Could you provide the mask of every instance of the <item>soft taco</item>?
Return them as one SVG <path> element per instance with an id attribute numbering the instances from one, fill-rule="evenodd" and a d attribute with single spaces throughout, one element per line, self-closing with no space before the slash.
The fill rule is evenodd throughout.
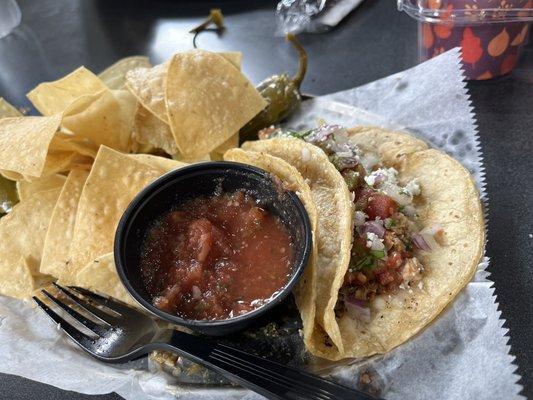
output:
<path id="1" fill-rule="evenodd" d="M 358 358 L 386 352 L 409 339 L 437 317 L 473 276 L 483 252 L 485 234 L 482 208 L 476 187 L 467 170 L 458 162 L 440 151 L 428 148 L 426 143 L 405 133 L 365 127 L 348 130 L 338 126 L 323 125 L 316 129 L 303 132 L 272 130 L 262 134 L 270 139 L 244 143 L 245 150 L 271 154 L 284 160 L 295 167 L 309 184 L 318 213 L 317 238 L 318 242 L 316 272 L 316 318 L 308 348 L 314 355 L 333 360 L 349 357 Z"/>

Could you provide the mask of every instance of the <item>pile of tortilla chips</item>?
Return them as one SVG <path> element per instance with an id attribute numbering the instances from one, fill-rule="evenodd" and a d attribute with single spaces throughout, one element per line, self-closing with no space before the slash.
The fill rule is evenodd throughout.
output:
<path id="1" fill-rule="evenodd" d="M 82 286 L 131 302 L 115 271 L 112 250 L 116 226 L 125 209 L 136 194 L 152 181 L 168 171 L 198 160 L 220 159 L 225 151 L 238 145 L 238 130 L 266 106 L 266 101 L 240 71 L 241 53 L 213 53 L 198 49 L 176 54 L 165 63 L 152 67 L 146 57 L 131 57 L 121 60 L 98 75 L 83 67 L 56 81 L 40 84 L 27 95 L 41 116 L 24 116 L 15 108 L 0 98 L 0 179 L 15 180 L 20 201 L 9 214 L 0 219 L 0 294 L 20 298 L 27 298 L 38 288 L 51 281 Z"/>

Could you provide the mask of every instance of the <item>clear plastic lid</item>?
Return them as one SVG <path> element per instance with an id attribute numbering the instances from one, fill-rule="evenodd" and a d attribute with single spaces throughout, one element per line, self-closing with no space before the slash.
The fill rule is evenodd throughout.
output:
<path id="1" fill-rule="evenodd" d="M 398 9 L 405 12 L 412 17 L 420 21 L 432 23 L 452 23 L 455 25 L 478 25 L 507 22 L 533 22 L 533 0 L 412 0 L 397 0 Z"/>

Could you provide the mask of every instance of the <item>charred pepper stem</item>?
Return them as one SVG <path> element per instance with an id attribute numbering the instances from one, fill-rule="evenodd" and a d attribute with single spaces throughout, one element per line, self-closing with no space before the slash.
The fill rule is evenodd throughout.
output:
<path id="1" fill-rule="evenodd" d="M 196 27 L 190 30 L 189 33 L 198 33 L 208 28 L 213 24 L 216 26 L 217 30 L 221 30 L 224 29 L 224 20 L 223 15 L 221 9 L 211 9 L 208 18 L 202 23 Z"/>
<path id="2" fill-rule="evenodd" d="M 298 52 L 299 56 L 299 64 L 298 69 L 296 75 L 292 79 L 295 86 L 299 89 L 304 78 L 307 70 L 307 63 L 308 59 L 307 54 L 305 50 L 297 39 L 295 35 L 289 32 L 286 36 L 286 40 L 290 42 L 295 48 Z"/>
<path id="3" fill-rule="evenodd" d="M 189 31 L 189 33 L 194 33 L 193 42 L 193 46 L 196 50 L 197 47 L 196 40 L 199 33 L 206 30 L 213 24 L 216 26 L 216 31 L 220 33 L 224 28 L 224 20 L 223 15 L 221 9 L 211 9 L 208 18 L 202 23 L 196 27 Z"/>

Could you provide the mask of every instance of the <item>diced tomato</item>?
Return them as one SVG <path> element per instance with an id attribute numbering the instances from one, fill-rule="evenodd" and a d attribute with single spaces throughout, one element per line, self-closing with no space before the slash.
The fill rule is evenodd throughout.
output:
<path id="1" fill-rule="evenodd" d="M 206 259 L 213 245 L 212 224 L 207 218 L 202 218 L 192 222 L 189 228 L 189 250 L 195 254 L 195 259 L 200 262 L 204 262 Z"/>
<path id="2" fill-rule="evenodd" d="M 386 195 L 379 193 L 374 193 L 368 197 L 368 201 L 366 207 L 364 211 L 368 216 L 370 220 L 374 220 L 377 217 L 384 219 L 390 217 L 398 211 L 398 207 L 396 203 L 393 199 Z"/>
<path id="3" fill-rule="evenodd" d="M 402 252 L 394 251 L 388 255 L 386 266 L 387 268 L 394 269 L 399 268 L 403 262 Z"/>
<path id="4" fill-rule="evenodd" d="M 395 278 L 394 273 L 390 271 L 386 270 L 385 271 L 378 274 L 377 277 L 378 279 L 380 284 L 384 286 L 392 282 L 394 282 Z"/>

